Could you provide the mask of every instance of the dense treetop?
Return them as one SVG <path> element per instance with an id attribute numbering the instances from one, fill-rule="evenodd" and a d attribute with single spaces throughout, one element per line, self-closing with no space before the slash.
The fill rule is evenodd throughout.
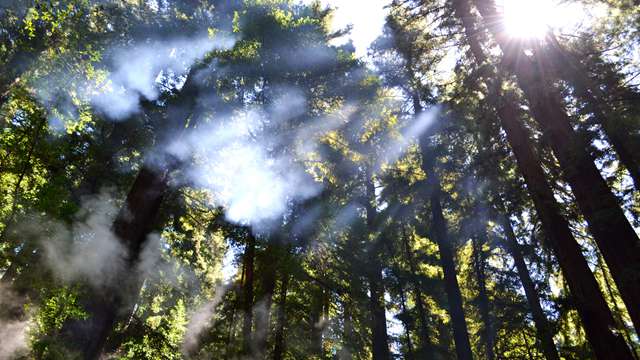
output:
<path id="1" fill-rule="evenodd" d="M 317 1 L 259 0 L 0 0 L 0 359 L 549 359 L 640 359 L 640 6 L 633 0 L 392 0 L 386 7 L 386 25 L 363 58 L 357 56 L 347 28 L 337 29 L 332 23 L 336 10 Z"/>

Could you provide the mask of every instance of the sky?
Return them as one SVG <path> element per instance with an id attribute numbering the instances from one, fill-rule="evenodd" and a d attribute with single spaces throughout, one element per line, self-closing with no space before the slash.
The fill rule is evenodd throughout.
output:
<path id="1" fill-rule="evenodd" d="M 336 8 L 334 19 L 333 30 L 341 29 L 351 24 L 353 28 L 350 35 L 344 39 L 339 39 L 343 42 L 347 42 L 351 38 L 356 49 L 356 56 L 366 56 L 368 46 L 381 34 L 384 24 L 387 11 L 384 7 L 391 1 L 387 0 L 319 0 L 324 5 Z M 314 0 L 302 0 L 303 3 L 310 3 Z"/>

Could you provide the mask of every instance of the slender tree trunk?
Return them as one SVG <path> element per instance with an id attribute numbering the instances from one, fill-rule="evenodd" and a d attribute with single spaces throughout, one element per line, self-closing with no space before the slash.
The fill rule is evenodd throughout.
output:
<path id="1" fill-rule="evenodd" d="M 500 222 L 507 238 L 505 244 L 514 261 L 515 266 L 524 289 L 526 298 L 536 327 L 537 335 L 539 340 L 544 354 L 547 360 L 560 360 L 560 358 L 553 340 L 553 331 L 549 322 L 540 304 L 540 300 L 534 284 L 532 280 L 509 219 L 504 214 L 500 209 Z"/>
<path id="2" fill-rule="evenodd" d="M 485 353 L 486 359 L 491 360 L 495 358 L 494 348 L 495 336 L 493 325 L 493 320 L 491 315 L 490 302 L 486 284 L 486 257 L 483 248 L 487 241 L 485 232 L 485 229 L 480 229 L 481 233 L 474 240 L 474 267 L 476 279 L 478 287 L 478 307 L 483 324 L 482 337 L 485 347 Z"/>
<path id="3" fill-rule="evenodd" d="M 369 289 L 370 293 L 369 304 L 371 316 L 372 336 L 372 351 L 374 360 L 390 360 L 389 344 L 386 323 L 386 313 L 384 295 L 384 287 L 382 275 L 382 266 L 380 260 L 381 247 L 380 244 L 381 240 L 376 236 L 371 245 L 370 253 L 371 263 L 371 268 L 368 274 Z M 375 192 L 372 174 L 369 168 L 366 173 L 366 219 L 368 231 L 376 231 L 376 223 Z"/>
<path id="4" fill-rule="evenodd" d="M 420 145 L 423 156 L 422 163 L 423 170 L 427 173 L 430 180 L 430 190 L 429 199 L 431 207 L 433 234 L 439 249 L 441 265 L 443 269 L 444 277 L 445 291 L 447 295 L 449 311 L 454 337 L 456 351 L 458 360 L 472 360 L 472 352 L 463 307 L 462 297 L 457 279 L 457 273 L 454 260 L 454 251 L 448 233 L 446 221 L 444 217 L 440 198 L 441 194 L 440 181 L 435 170 L 435 160 L 425 136 L 421 136 Z M 417 117 L 422 112 L 422 108 L 418 95 L 414 93 L 413 98 L 415 116 Z"/>
<path id="5" fill-rule="evenodd" d="M 278 311 L 277 328 L 275 336 L 275 342 L 273 356 L 273 360 L 282 360 L 285 352 L 286 345 L 284 336 L 285 332 L 286 322 L 286 299 L 288 284 L 290 280 L 290 276 L 283 272 L 282 276 L 278 302 Z"/>
<path id="6" fill-rule="evenodd" d="M 351 301 L 347 295 L 341 299 L 342 303 L 343 311 L 343 318 L 342 341 L 342 348 L 340 352 L 341 356 L 347 358 L 351 355 L 352 352 L 356 352 L 355 346 L 355 336 L 356 336 L 353 317 Z"/>
<path id="7" fill-rule="evenodd" d="M 623 339 L 612 331 L 616 328 L 609 308 L 588 265 L 581 252 L 580 247 L 573 237 L 568 223 L 562 216 L 538 159 L 531 145 L 527 131 L 518 121 L 519 111 L 518 105 L 506 96 L 501 104 L 496 96 L 501 86 L 499 82 L 490 85 L 489 102 L 495 104 L 499 117 L 526 183 L 547 237 L 548 243 L 554 252 L 570 287 L 571 293 L 589 339 L 599 360 L 613 357 L 617 359 L 632 359 L 629 350 Z M 477 38 L 468 34 L 475 32 L 474 22 L 468 6 L 468 0 L 456 0 L 456 14 L 462 20 L 469 42 Z M 473 54 L 480 65 L 487 63 L 487 58 L 483 52 Z M 487 14 L 486 8 L 483 12 L 487 23 L 497 23 L 495 15 Z"/>
<path id="8" fill-rule="evenodd" d="M 406 304 L 406 298 L 402 284 L 399 288 L 399 292 L 401 299 L 401 308 L 405 316 L 403 322 L 403 326 L 405 331 L 405 335 L 407 350 L 405 357 L 408 360 L 414 360 L 414 346 L 411 337 L 411 331 L 413 327 L 410 322 L 405 319 L 408 314 L 408 310 Z"/>
<path id="9" fill-rule="evenodd" d="M 410 279 L 412 284 L 415 304 L 418 314 L 420 326 L 420 334 L 421 344 L 425 353 L 430 356 L 433 356 L 434 351 L 429 328 L 430 324 L 422 297 L 422 293 L 417 278 L 417 269 L 414 257 L 409 244 L 408 237 L 405 230 L 403 228 L 403 245 L 406 258 L 409 264 L 411 275 Z"/>
<path id="10" fill-rule="evenodd" d="M 611 271 L 613 277 L 634 323 L 637 332 L 640 332 L 640 264 L 640 240 L 599 171 L 581 138 L 575 133 L 557 92 L 546 80 L 546 75 L 540 67 L 541 63 L 523 54 L 522 50 L 510 43 L 499 27 L 499 16 L 492 0 L 477 0 L 479 10 L 485 19 L 491 19 L 487 23 L 503 52 L 503 61 L 515 74 L 519 84 L 528 100 L 534 118 L 541 126 L 561 166 L 564 176 L 572 189 L 582 213 L 587 221 L 590 230 Z"/>
<path id="11" fill-rule="evenodd" d="M 253 349 L 253 335 L 252 337 L 253 319 L 254 291 L 254 271 L 255 253 L 256 239 L 251 233 L 247 239 L 244 257 L 245 280 L 243 284 L 243 309 L 244 313 L 242 330 L 243 342 L 243 354 L 251 354 Z"/>

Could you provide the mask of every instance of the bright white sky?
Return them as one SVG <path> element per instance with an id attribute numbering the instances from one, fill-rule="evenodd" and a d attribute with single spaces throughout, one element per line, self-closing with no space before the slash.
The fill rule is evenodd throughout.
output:
<path id="1" fill-rule="evenodd" d="M 353 28 L 349 37 L 345 38 L 343 42 L 347 42 L 350 37 L 356 49 L 356 56 L 366 56 L 368 46 L 381 34 L 387 13 L 387 9 L 383 8 L 391 1 L 387 0 L 319 0 L 325 6 L 330 6 L 336 8 L 333 27 L 336 30 L 343 28 L 352 23 Z M 308 4 L 314 0 L 302 0 L 303 3 Z"/>

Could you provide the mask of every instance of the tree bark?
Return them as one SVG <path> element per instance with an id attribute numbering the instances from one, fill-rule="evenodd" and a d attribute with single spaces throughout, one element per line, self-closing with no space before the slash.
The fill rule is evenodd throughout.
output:
<path id="1" fill-rule="evenodd" d="M 374 360 L 390 360 L 389 344 L 386 323 L 386 313 L 384 295 L 384 287 L 382 273 L 382 266 L 380 260 L 381 247 L 380 245 L 381 239 L 376 235 L 372 242 L 370 250 L 371 268 L 368 274 L 369 289 L 370 293 L 369 304 L 371 316 L 372 350 Z M 375 191 L 371 169 L 367 169 L 366 174 L 366 221 L 369 231 L 375 232 L 377 211 L 374 205 L 375 201 Z"/>
<path id="2" fill-rule="evenodd" d="M 638 129 L 629 128 L 622 119 L 614 119 L 609 114 L 613 113 L 612 106 L 606 103 L 608 96 L 585 74 L 588 70 L 566 50 L 562 47 L 553 34 L 547 34 L 548 44 L 542 50 L 546 56 L 540 60 L 550 59 L 550 63 L 557 75 L 566 80 L 572 85 L 577 96 L 588 105 L 588 109 L 595 117 L 597 121 L 602 127 L 610 143 L 617 153 L 621 163 L 627 168 L 637 190 L 640 190 L 640 138 L 633 133 Z"/>
<path id="3" fill-rule="evenodd" d="M 277 268 L 280 263 L 280 259 L 277 255 L 272 258 L 271 257 L 266 261 L 262 261 L 259 267 L 262 273 L 262 291 L 260 296 L 260 300 L 262 309 L 256 313 L 256 330 L 257 356 L 261 358 L 266 357 L 266 352 L 267 342 L 271 325 L 271 310 L 276 283 Z M 276 252 L 274 247 L 279 245 L 269 244 L 264 251 L 265 254 L 275 254 Z"/>
<path id="4" fill-rule="evenodd" d="M 482 339 L 484 343 L 486 359 L 491 360 L 495 358 L 494 346 L 495 340 L 495 336 L 493 324 L 493 320 L 491 315 L 490 302 L 486 284 L 486 257 L 483 248 L 487 241 L 484 227 L 474 240 L 474 270 L 478 287 L 478 299 L 477 297 L 479 312 L 483 323 L 482 334 Z"/>
<path id="5" fill-rule="evenodd" d="M 99 357 L 109 335 L 118 317 L 131 307 L 131 303 L 126 299 L 129 294 L 137 294 L 141 284 L 135 273 L 135 265 L 138 261 L 140 252 L 159 210 L 167 184 L 168 170 L 158 171 L 145 165 L 140 171 L 130 190 L 126 200 L 126 204 L 119 212 L 113 224 L 113 232 L 128 249 L 127 265 L 114 278 L 118 280 L 102 289 L 95 290 L 85 301 L 85 310 L 90 316 L 85 320 L 72 320 L 62 327 L 71 349 L 80 353 L 83 359 L 95 359 Z"/>
<path id="6" fill-rule="evenodd" d="M 406 317 L 405 317 L 403 321 L 403 325 L 405 332 L 407 351 L 405 354 L 405 358 L 408 360 L 414 360 L 414 347 L 413 342 L 411 338 L 411 333 L 412 327 L 410 322 L 406 320 Z M 406 304 L 406 298 L 403 286 L 399 286 L 399 292 L 401 300 L 401 308 L 405 316 L 408 315 L 408 310 Z"/>
<path id="7" fill-rule="evenodd" d="M 277 328 L 275 336 L 275 342 L 273 356 L 273 360 L 282 360 L 285 352 L 286 345 L 284 336 L 286 324 L 286 299 L 288 287 L 288 284 L 290 280 L 290 276 L 286 273 L 282 273 L 281 285 L 280 287 L 278 303 L 278 311 Z"/>
<path id="8" fill-rule="evenodd" d="M 431 336 L 429 328 L 430 324 L 422 297 L 422 293 L 417 278 L 417 269 L 414 257 L 409 244 L 408 237 L 405 231 L 403 229 L 403 245 L 406 258 L 410 267 L 411 277 L 410 277 L 413 289 L 415 305 L 418 313 L 420 328 L 420 337 L 423 350 L 426 354 L 432 356 L 434 352 L 433 344 L 431 341 Z"/>
<path id="9" fill-rule="evenodd" d="M 503 62 L 516 76 L 518 83 L 528 100 L 534 119 L 540 124 L 562 169 L 564 177 L 571 186 L 579 207 L 599 248 L 609 267 L 637 331 L 640 332 L 640 267 L 640 240 L 620 207 L 616 198 L 611 192 L 580 137 L 573 130 L 558 93 L 546 80 L 546 76 L 540 67 L 541 62 L 527 56 L 517 46 L 510 42 L 500 27 L 500 17 L 492 0 L 477 0 L 478 7 L 503 52 Z"/>
<path id="10" fill-rule="evenodd" d="M 251 354 L 253 349 L 253 338 L 252 334 L 253 322 L 254 286 L 254 271 L 255 251 L 256 241 L 253 235 L 249 234 L 244 254 L 244 264 L 245 277 L 243 285 L 243 309 L 244 313 L 242 330 L 243 342 L 243 354 Z"/>
<path id="11" fill-rule="evenodd" d="M 543 352 L 547 360 L 561 360 L 553 340 L 553 331 L 549 322 L 540 304 L 540 300 L 537 291 L 529 273 L 528 269 L 510 221 L 504 213 L 502 209 L 499 209 L 499 221 L 505 233 L 506 239 L 505 245 L 512 257 L 522 285 L 524 289 L 525 294 L 536 328 L 537 335 Z"/>
<path id="12" fill-rule="evenodd" d="M 457 273 L 454 260 L 454 252 L 449 235 L 441 204 L 441 194 L 440 181 L 435 169 L 435 159 L 425 136 L 420 137 L 420 147 L 423 155 L 422 168 L 428 176 L 430 192 L 429 197 L 431 208 L 433 235 L 439 248 L 440 259 L 444 277 L 445 291 L 447 295 L 449 311 L 454 337 L 456 352 L 458 360 L 472 360 L 472 353 L 463 306 L 462 297 L 457 279 Z M 416 118 L 423 111 L 418 95 L 414 93 L 413 98 L 414 109 Z"/>
<path id="13" fill-rule="evenodd" d="M 136 273 L 140 253 L 155 222 L 165 193 L 168 187 L 168 175 L 179 165 L 173 158 L 165 158 L 163 163 L 158 163 L 158 159 L 150 160 L 143 165 L 129 191 L 124 205 L 117 215 L 112 226 L 112 231 L 127 250 L 125 267 L 116 274 L 112 283 L 98 289 L 93 289 L 83 301 L 88 315 L 86 319 L 75 319 L 67 321 L 63 326 L 63 335 L 72 351 L 78 352 L 82 359 L 91 360 L 100 358 L 107 340 L 117 320 L 121 317 L 131 315 L 133 308 L 132 298 L 136 298 L 140 291 L 142 281 Z M 175 115 L 164 127 L 165 137 L 181 137 L 185 128 L 184 122 L 195 112 L 198 90 L 195 74 L 207 65 L 201 62 L 191 68 L 179 96 L 166 103 L 166 110 Z"/>
<path id="14" fill-rule="evenodd" d="M 562 216 L 538 159 L 531 145 L 527 131 L 518 121 L 519 109 L 516 103 L 505 97 L 501 104 L 499 100 L 500 81 L 490 85 L 489 102 L 495 105 L 500 120 L 524 178 L 547 237 L 548 244 L 556 255 L 561 268 L 570 288 L 571 294 L 581 318 L 588 338 L 598 358 L 631 359 L 629 350 L 623 339 L 612 331 L 616 328 L 609 308 L 588 265 L 581 252 L 581 248 L 573 237 L 568 223 Z M 468 34 L 475 31 L 473 19 L 469 9 L 468 0 L 456 0 L 456 15 L 462 20 L 468 40 L 473 42 L 476 37 Z M 494 13 L 480 7 L 487 24 L 491 23 L 499 27 L 500 23 L 496 21 Z M 480 65 L 487 63 L 487 56 L 482 52 L 472 54 Z"/>

